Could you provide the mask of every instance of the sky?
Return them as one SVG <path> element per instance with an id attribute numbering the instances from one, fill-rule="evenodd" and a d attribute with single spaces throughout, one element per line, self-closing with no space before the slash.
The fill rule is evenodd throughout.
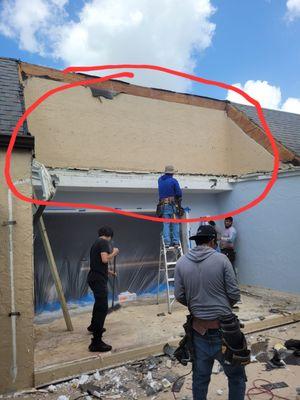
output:
<path id="1" fill-rule="evenodd" d="M 0 0 L 0 56 L 15 58 L 28 62 L 62 69 L 71 65 L 98 65 L 123 63 L 152 64 L 171 68 L 206 78 L 234 85 L 244 90 L 264 107 L 300 114 L 300 0 L 104 0 Z M 136 84 L 245 103 L 246 99 L 233 92 L 152 71 L 135 71 L 135 78 L 129 80 Z"/>

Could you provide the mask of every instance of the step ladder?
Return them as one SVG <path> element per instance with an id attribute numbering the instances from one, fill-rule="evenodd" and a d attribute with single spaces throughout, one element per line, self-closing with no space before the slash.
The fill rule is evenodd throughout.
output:
<path id="1" fill-rule="evenodd" d="M 163 236 L 161 236 L 160 245 L 159 265 L 158 274 L 157 299 L 157 304 L 159 304 L 159 295 L 160 281 L 162 274 L 166 281 L 167 291 L 167 295 L 168 313 L 171 314 L 172 305 L 175 301 L 174 290 L 174 284 L 175 266 L 178 260 L 183 254 L 181 242 L 179 242 L 179 245 L 175 247 L 171 246 L 167 248 L 164 242 Z"/>

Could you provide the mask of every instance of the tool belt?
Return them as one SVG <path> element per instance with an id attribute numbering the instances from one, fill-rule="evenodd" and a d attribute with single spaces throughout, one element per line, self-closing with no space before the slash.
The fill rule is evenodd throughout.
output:
<path id="1" fill-rule="evenodd" d="M 184 214 L 184 210 L 181 206 L 181 199 L 179 199 L 179 200 L 172 196 L 160 200 L 158 204 L 157 205 L 156 212 L 156 216 L 160 218 L 163 218 L 164 206 L 169 205 L 173 205 L 175 209 L 175 213 L 174 214 L 180 217 L 182 217 Z"/>
<path id="2" fill-rule="evenodd" d="M 179 343 L 179 347 L 175 350 L 174 355 L 178 362 L 185 366 L 189 363 L 187 362 L 193 362 L 194 358 L 193 343 L 193 318 L 191 314 L 190 314 L 186 316 L 187 320 L 183 327 L 185 331 L 185 335 Z"/>
<path id="3" fill-rule="evenodd" d="M 248 350 L 245 336 L 241 330 L 241 324 L 239 320 L 236 315 L 232 314 L 230 315 L 219 318 L 220 326 L 222 337 L 222 352 L 224 356 L 225 363 L 231 365 L 246 365 L 250 363 L 250 350 Z"/>
<path id="4" fill-rule="evenodd" d="M 168 197 L 160 200 L 160 203 L 165 204 L 175 204 L 175 197 L 171 196 L 172 197 Z"/>

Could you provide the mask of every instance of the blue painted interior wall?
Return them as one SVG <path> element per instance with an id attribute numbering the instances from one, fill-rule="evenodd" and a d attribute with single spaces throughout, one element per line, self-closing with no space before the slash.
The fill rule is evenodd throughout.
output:
<path id="1" fill-rule="evenodd" d="M 256 207 L 235 217 L 234 223 L 238 231 L 237 248 L 237 259 L 236 263 L 241 283 L 295 293 L 300 293 L 300 174 L 293 176 L 283 176 L 279 178 L 268 197 Z M 241 207 L 259 195 L 267 184 L 268 180 L 253 180 L 235 183 L 233 191 L 219 194 L 184 194 L 183 206 L 191 207 L 190 218 L 223 213 Z M 88 202 L 126 209 L 132 209 L 139 207 L 150 209 L 154 209 L 157 201 L 157 193 L 119 193 L 65 192 L 59 193 L 56 200 Z M 190 224 L 191 233 L 196 232 L 199 223 Z M 218 220 L 217 225 L 223 228 L 223 222 Z"/>
<path id="2" fill-rule="evenodd" d="M 266 199 L 256 207 L 235 217 L 235 225 L 238 231 L 237 250 L 237 265 L 240 283 L 259 286 L 294 293 L 300 293 L 300 175 L 297 176 L 280 177 Z M 225 212 L 240 207 L 253 199 L 262 192 L 268 181 L 263 180 L 259 181 L 248 181 L 235 184 L 233 192 L 216 195 L 220 211 Z"/>

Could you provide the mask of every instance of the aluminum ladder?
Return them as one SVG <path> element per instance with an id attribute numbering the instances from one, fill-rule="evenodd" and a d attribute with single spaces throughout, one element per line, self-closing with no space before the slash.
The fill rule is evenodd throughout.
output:
<path id="1" fill-rule="evenodd" d="M 171 314 L 172 306 L 175 301 L 174 290 L 174 279 L 175 267 L 176 263 L 183 253 L 181 242 L 179 242 L 179 245 L 175 247 L 169 246 L 171 247 L 166 247 L 162 236 L 161 235 L 160 246 L 159 266 L 158 273 L 157 298 L 157 304 L 159 304 L 159 297 L 160 279 L 162 274 L 164 273 L 166 282 L 167 290 L 167 295 L 168 313 Z"/>

